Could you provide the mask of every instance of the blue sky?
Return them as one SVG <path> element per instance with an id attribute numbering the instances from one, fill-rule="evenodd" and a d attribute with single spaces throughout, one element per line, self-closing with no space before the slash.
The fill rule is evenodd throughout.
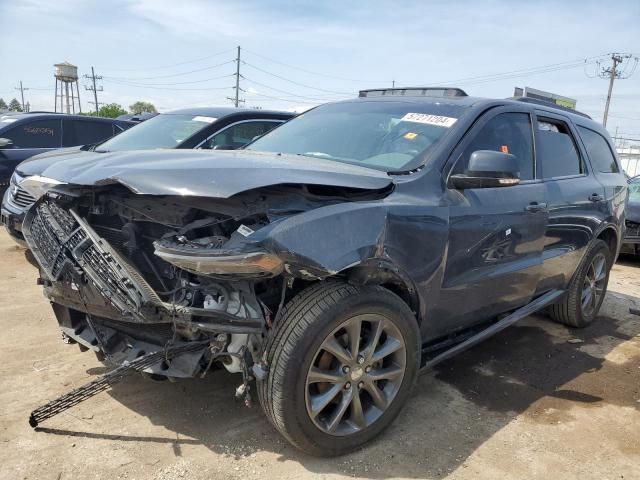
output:
<path id="1" fill-rule="evenodd" d="M 613 51 L 640 54 L 640 1 L 609 2 L 593 1 L 534 2 L 506 1 L 322 1 L 108 0 L 0 0 L 0 60 L 0 97 L 7 101 L 20 95 L 14 88 L 20 80 L 31 89 L 24 93 L 34 109 L 53 109 L 53 64 L 66 60 L 78 65 L 81 74 L 89 73 L 92 64 L 104 79 L 99 101 L 128 105 L 137 100 L 152 101 L 161 111 L 185 106 L 230 104 L 224 97 L 233 95 L 235 46 L 243 46 L 242 86 L 247 105 L 267 108 L 300 109 L 329 100 L 347 98 L 361 88 L 396 85 L 444 84 L 463 87 L 474 96 L 510 97 L 514 86 L 529 86 L 578 99 L 578 108 L 601 120 L 608 82 L 595 77 L 597 56 Z M 613 134 L 617 126 L 619 135 L 640 139 L 640 67 L 631 78 L 616 82 L 608 127 Z M 88 109 L 90 96 L 81 82 L 82 109 Z M 556 64 L 546 72 L 521 70 Z M 514 74 L 485 77 L 508 72 Z"/>

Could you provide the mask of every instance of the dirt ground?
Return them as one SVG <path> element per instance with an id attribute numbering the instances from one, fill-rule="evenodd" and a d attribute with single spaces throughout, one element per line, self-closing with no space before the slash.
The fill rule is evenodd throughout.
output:
<path id="1" fill-rule="evenodd" d="M 44 424 L 40 432 L 32 430 L 26 421 L 30 410 L 106 371 L 94 356 L 62 342 L 51 310 L 35 281 L 38 274 L 4 232 L 0 233 L 0 341 L 0 479 L 195 479 L 358 478 L 545 479 L 640 479 L 640 317 L 629 316 L 628 307 L 640 305 L 640 261 L 624 259 L 614 267 L 606 299 L 597 322 L 587 329 L 574 332 L 536 315 L 422 376 L 408 405 L 394 425 L 378 439 L 359 452 L 336 459 L 315 459 L 292 449 L 269 425 L 257 404 L 249 410 L 233 398 L 239 378 L 218 370 L 205 379 L 157 384 L 135 376 Z"/>

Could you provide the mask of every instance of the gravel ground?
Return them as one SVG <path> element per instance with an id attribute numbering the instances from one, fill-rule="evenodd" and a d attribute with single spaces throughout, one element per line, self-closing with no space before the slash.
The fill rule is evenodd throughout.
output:
<path id="1" fill-rule="evenodd" d="M 337 459 L 316 459 L 295 451 L 270 427 L 257 405 L 248 410 L 232 396 L 240 378 L 218 371 L 201 380 L 157 384 L 136 376 L 46 422 L 41 431 L 33 431 L 27 424 L 28 413 L 34 408 L 106 371 L 94 356 L 62 342 L 51 310 L 35 282 L 37 273 L 3 231 L 0 235 L 0 319 L 4 333 L 0 338 L 0 479 L 183 479 L 377 478 L 523 479 L 527 478 L 640 479 L 640 318 L 628 314 L 629 306 L 640 306 L 640 260 L 624 259 L 613 268 L 608 294 L 597 322 L 586 330 L 572 331 L 535 315 L 421 377 L 406 409 L 391 428 L 362 451 Z"/>

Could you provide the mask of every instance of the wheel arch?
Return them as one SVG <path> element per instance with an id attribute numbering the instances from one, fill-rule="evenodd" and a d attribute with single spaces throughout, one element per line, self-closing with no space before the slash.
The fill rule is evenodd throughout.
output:
<path id="1" fill-rule="evenodd" d="M 351 283 L 357 285 L 379 285 L 389 290 L 399 296 L 409 307 L 412 311 L 419 326 L 421 322 L 419 313 L 420 311 L 420 302 L 417 289 L 411 278 L 397 266 L 388 260 L 382 259 L 372 259 L 349 267 L 338 273 Z"/>
<path id="2" fill-rule="evenodd" d="M 605 225 L 596 235 L 595 239 L 603 240 L 608 246 L 611 253 L 612 262 L 615 262 L 618 253 L 619 245 L 619 233 L 617 229 L 612 225 Z"/>

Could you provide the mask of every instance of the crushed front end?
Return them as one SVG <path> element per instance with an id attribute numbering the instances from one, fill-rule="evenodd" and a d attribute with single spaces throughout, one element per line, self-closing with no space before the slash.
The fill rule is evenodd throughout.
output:
<path id="1" fill-rule="evenodd" d="M 24 222 L 25 237 L 40 269 L 40 279 L 65 338 L 95 352 L 102 359 L 111 364 L 120 365 L 146 354 L 192 342 L 202 343 L 203 347 L 167 362 L 160 362 L 145 369 L 146 374 L 171 378 L 196 376 L 203 373 L 214 363 L 222 364 L 229 371 L 247 373 L 250 366 L 258 359 L 262 336 L 270 320 L 273 304 L 277 305 L 284 279 L 274 277 L 282 271 L 282 262 L 276 257 L 252 247 L 228 249 L 227 245 L 269 222 L 263 213 L 240 215 L 241 204 L 237 202 L 196 201 L 199 209 L 177 199 L 155 197 L 150 199 L 132 194 L 123 188 L 111 187 L 101 189 L 79 189 L 74 192 L 49 192 L 31 209 Z"/>
<path id="2" fill-rule="evenodd" d="M 150 354 L 190 343 L 202 344 L 202 348 L 144 368 L 143 373 L 168 379 L 203 375 L 210 367 L 221 366 L 234 373 L 242 373 L 245 387 L 249 377 L 264 374 L 262 361 L 263 345 L 285 302 L 309 284 L 338 274 L 343 265 L 354 265 L 361 257 L 375 256 L 386 217 L 382 209 L 369 201 L 387 196 L 389 188 L 370 190 L 289 185 L 272 186 L 246 191 L 227 198 L 168 195 L 140 195 L 119 184 L 84 186 L 57 183 L 50 185 L 27 214 L 23 227 L 24 235 L 38 267 L 45 295 L 51 302 L 65 340 L 95 352 L 102 361 L 118 366 Z M 359 236 L 350 236 L 348 246 L 338 234 L 319 242 L 319 232 L 344 232 L 344 222 L 358 226 Z M 345 208 L 357 213 L 347 220 Z"/>

